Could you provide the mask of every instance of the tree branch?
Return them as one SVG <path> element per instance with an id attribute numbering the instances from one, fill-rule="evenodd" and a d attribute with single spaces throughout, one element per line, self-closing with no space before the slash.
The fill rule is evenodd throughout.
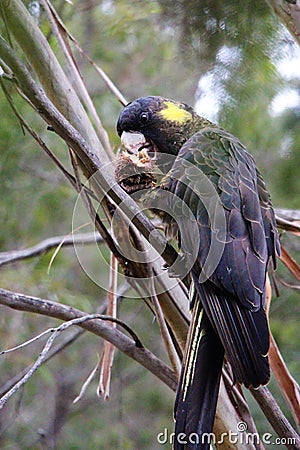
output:
<path id="1" fill-rule="evenodd" d="M 282 412 L 274 398 L 266 386 L 262 386 L 257 389 L 250 388 L 251 393 L 257 402 L 271 425 L 278 435 L 282 439 L 286 438 L 286 443 L 282 442 L 286 447 L 291 450 L 300 450 L 300 438 Z"/>
<path id="2" fill-rule="evenodd" d="M 33 246 L 25 249 L 19 250 L 15 250 L 7 252 L 0 252 L 0 267 L 6 265 L 13 263 L 17 261 L 23 260 L 34 257 L 39 256 L 46 253 L 59 246 L 65 247 L 69 246 L 78 245 L 94 244 L 95 243 L 103 242 L 103 238 L 99 234 L 94 232 L 88 233 L 79 233 L 71 235 L 63 236 L 56 236 L 48 238 Z"/>
<path id="3" fill-rule="evenodd" d="M 75 59 L 68 41 L 68 37 L 66 29 L 62 25 L 53 7 L 48 0 L 40 0 L 47 15 L 50 26 L 59 44 L 63 54 L 68 68 L 65 72 L 72 73 L 73 80 L 73 84 L 76 88 L 77 92 L 82 99 L 88 111 L 96 126 L 100 140 L 108 155 L 112 158 L 113 154 L 107 133 L 102 124 L 95 107 L 86 87 L 81 73 Z"/>
<path id="4" fill-rule="evenodd" d="M 85 331 L 84 328 L 77 330 L 58 344 L 51 349 L 48 354 L 46 358 L 44 359 L 43 364 L 44 364 L 71 344 L 79 338 Z M 28 366 L 20 372 L 7 381 L 5 384 L 0 387 L 0 397 L 6 394 L 11 388 L 23 378 L 30 369 L 31 366 Z"/>
<path id="5" fill-rule="evenodd" d="M 82 329 L 77 330 L 70 335 L 61 342 L 51 349 L 45 359 L 44 358 L 43 364 L 45 363 L 58 354 L 63 350 L 70 345 L 79 338 L 82 334 L 86 332 L 85 328 L 80 328 Z M 27 367 L 6 382 L 5 384 L 0 387 L 0 397 L 4 395 L 8 391 L 30 370 L 30 366 Z M 117 297 L 118 303 L 126 293 L 131 287 L 128 283 L 123 283 L 118 290 Z M 97 313 L 102 314 L 104 313 L 106 308 L 106 304 L 104 303 L 98 308 Z"/>
<path id="6" fill-rule="evenodd" d="M 285 219 L 293 221 L 293 220 L 298 221 L 296 220 L 300 221 L 300 209 L 296 210 L 280 208 L 274 208 L 275 210 L 276 217 L 284 217 Z"/>
<path id="7" fill-rule="evenodd" d="M 112 175 L 112 167 L 102 163 L 88 143 L 82 136 L 66 119 L 50 101 L 41 87 L 36 84 L 32 78 L 30 73 L 22 62 L 2 37 L 0 37 L 0 56 L 13 71 L 23 91 L 39 112 L 41 116 L 72 149 L 75 153 L 86 176 L 92 184 L 99 199 L 107 194 L 117 205 L 121 205 L 121 208 L 124 213 L 140 231 L 149 242 L 151 234 L 151 243 L 170 266 L 176 260 L 177 254 L 175 250 L 142 212 L 138 206 L 116 183 Z"/>
<path id="8" fill-rule="evenodd" d="M 162 381 L 173 390 L 176 390 L 177 381 L 173 371 L 162 361 L 146 348 L 140 348 L 135 345 L 135 342 L 117 329 L 110 326 L 101 320 L 91 320 L 78 325 L 98 336 L 109 341 L 125 354 L 138 362 Z M 10 291 L 0 288 L 0 303 L 15 310 L 31 312 L 67 321 L 86 316 L 84 312 L 69 306 L 36 297 L 28 296 Z"/>
<path id="9" fill-rule="evenodd" d="M 54 54 L 47 40 L 24 5 L 21 0 L 9 0 L 2 10 L 2 15 L 4 16 L 10 31 L 24 52 L 28 61 L 36 73 L 48 96 L 58 110 L 63 114 L 91 145 L 98 154 L 102 149 L 103 157 L 107 158 L 95 131 L 74 89 L 70 80 L 66 75 Z M 22 82 L 20 85 L 23 90 Z"/>

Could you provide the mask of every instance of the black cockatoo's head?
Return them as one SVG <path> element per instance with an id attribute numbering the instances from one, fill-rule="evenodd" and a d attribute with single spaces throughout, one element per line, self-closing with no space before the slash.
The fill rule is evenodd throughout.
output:
<path id="1" fill-rule="evenodd" d="M 182 146 L 195 132 L 195 122 L 199 118 L 191 107 L 186 104 L 163 98 L 159 96 L 149 96 L 140 98 L 130 103 L 124 108 L 119 117 L 117 125 L 117 131 L 122 140 L 130 139 L 129 133 L 140 133 L 145 137 L 144 146 L 150 152 L 158 153 L 159 160 L 159 153 L 162 153 L 176 156 Z"/>

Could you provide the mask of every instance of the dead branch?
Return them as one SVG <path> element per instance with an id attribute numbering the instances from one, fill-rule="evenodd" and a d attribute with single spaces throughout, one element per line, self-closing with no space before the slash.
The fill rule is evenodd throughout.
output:
<path id="1" fill-rule="evenodd" d="M 41 364 L 44 364 L 62 351 L 78 339 L 85 331 L 84 329 L 79 329 L 74 332 L 60 343 L 53 347 L 49 352 L 46 357 Z M 28 366 L 21 371 L 10 379 L 3 385 L 0 388 L 0 398 L 4 395 L 25 376 L 28 372 L 32 366 Z"/>
<path id="2" fill-rule="evenodd" d="M 86 330 L 82 328 L 74 332 L 60 343 L 50 350 L 48 354 L 42 363 L 44 364 L 78 339 Z M 0 387 L 0 397 L 4 395 L 8 391 L 22 378 L 23 378 L 28 371 L 29 371 L 31 366 L 24 369 L 5 383 L 5 384 Z M 118 303 L 130 288 L 130 285 L 124 282 L 119 288 L 117 293 L 117 297 Z M 104 302 L 99 308 L 97 312 L 99 314 L 104 314 L 106 306 Z"/>
<path id="3" fill-rule="evenodd" d="M 300 210 L 296 210 L 280 208 L 275 208 L 275 213 L 277 218 L 278 217 L 284 218 L 287 220 L 296 221 L 300 221 Z"/>
<path id="4" fill-rule="evenodd" d="M 19 250 L 15 250 L 7 252 L 0 252 L 0 267 L 6 265 L 19 261 L 38 256 L 42 255 L 61 245 L 63 247 L 73 246 L 74 244 L 79 245 L 93 244 L 103 242 L 103 238 L 97 233 L 92 232 L 88 233 L 78 233 L 73 235 L 61 236 L 56 236 L 48 238 L 33 246 L 25 249 Z"/>
<path id="5" fill-rule="evenodd" d="M 64 55 L 66 62 L 69 67 L 70 72 L 73 76 L 73 84 L 75 85 L 77 92 L 82 99 L 94 122 L 100 139 L 108 155 L 112 158 L 113 154 L 112 150 L 106 130 L 105 130 L 97 113 L 93 102 L 86 87 L 81 73 L 75 59 L 68 41 L 68 35 L 65 28 L 61 26 L 61 22 L 58 18 L 52 5 L 46 0 L 41 0 L 49 21 L 53 33 L 57 40 Z"/>
<path id="6" fill-rule="evenodd" d="M 0 399 L 0 409 L 2 409 L 9 399 L 12 396 L 27 382 L 45 360 L 53 344 L 55 339 L 59 333 L 70 326 L 75 325 L 91 318 L 93 319 L 95 315 L 90 315 L 92 316 L 88 316 L 74 319 L 68 322 L 64 322 L 61 326 L 47 330 L 35 338 L 13 349 L 11 351 L 22 347 L 48 333 L 52 332 L 51 336 L 48 339 L 43 349 L 35 363 L 30 368 L 26 374 L 8 391 Z"/>
<path id="7" fill-rule="evenodd" d="M 54 341 L 59 334 L 74 325 L 80 325 L 88 321 L 97 319 L 113 321 L 123 326 L 130 334 L 133 338 L 136 346 L 139 348 L 144 348 L 134 332 L 130 330 L 128 326 L 118 319 L 98 314 L 90 314 L 67 321 L 55 328 L 51 328 L 41 333 L 37 336 L 9 350 L 2 351 L 1 355 L 24 347 L 39 339 L 45 335 L 51 333 L 51 334 L 46 343 L 38 358 L 28 371 L 7 393 L 0 398 L 0 408 L 1 410 L 11 396 L 12 396 L 26 383 L 42 364 L 45 360 L 54 343 Z"/>
<path id="8" fill-rule="evenodd" d="M 176 378 L 172 370 L 163 362 L 147 349 L 137 347 L 134 341 L 117 329 L 110 326 L 102 320 L 91 320 L 78 325 L 83 328 L 102 338 L 107 340 L 113 344 L 121 351 L 144 366 L 148 370 L 156 376 L 168 386 L 175 391 L 177 382 Z M 81 318 L 87 316 L 84 312 L 69 306 L 39 298 L 16 293 L 0 288 L 0 303 L 15 310 L 30 312 L 56 318 L 65 321 Z"/>
<path id="9" fill-rule="evenodd" d="M 94 368 L 88 377 L 83 384 L 79 394 L 73 401 L 74 404 L 81 400 L 83 397 L 88 387 L 98 371 L 100 367 L 101 362 L 102 364 L 103 357 L 100 358 L 98 354 L 98 360 Z M 97 393 L 99 397 L 100 395 L 98 394 L 99 388 L 99 387 L 98 386 Z M 104 342 L 107 343 L 107 341 Z"/>
<path id="10" fill-rule="evenodd" d="M 152 279 L 150 279 L 151 299 L 152 304 L 155 312 L 156 319 L 158 323 L 160 331 L 161 336 L 165 345 L 172 367 L 175 373 L 178 380 L 180 376 L 180 369 L 181 365 L 179 357 L 171 337 L 170 332 L 167 326 L 165 318 L 156 293 L 154 283 Z"/>

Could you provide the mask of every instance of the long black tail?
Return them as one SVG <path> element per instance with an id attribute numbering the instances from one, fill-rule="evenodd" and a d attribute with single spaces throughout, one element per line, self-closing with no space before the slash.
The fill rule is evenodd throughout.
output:
<path id="1" fill-rule="evenodd" d="M 224 349 L 208 318 L 199 301 L 194 305 L 192 322 L 188 339 L 185 358 L 183 364 L 174 410 L 175 422 L 174 450 L 205 450 L 209 449 L 209 435 L 212 431 L 217 403 L 221 373 L 224 355 Z"/>
<path id="2" fill-rule="evenodd" d="M 251 386 L 255 388 L 268 383 L 270 376 L 270 372 L 268 359 L 269 341 L 269 332 L 268 323 L 265 311 L 262 307 L 256 311 L 252 311 L 244 306 L 234 297 L 228 293 L 222 292 L 208 282 L 201 284 L 193 274 L 194 283 L 204 309 L 225 350 L 225 356 L 231 366 L 235 380 L 245 385 L 247 388 Z"/>
<path id="3" fill-rule="evenodd" d="M 208 437 L 212 431 L 218 395 L 224 353 L 232 368 L 235 379 L 247 387 L 251 386 L 256 387 L 267 383 L 270 376 L 269 364 L 267 355 L 269 347 L 269 335 L 267 319 L 263 307 L 256 311 L 252 311 L 241 305 L 237 299 L 228 293 L 222 292 L 208 281 L 203 284 L 199 283 L 197 276 L 192 274 L 195 287 L 199 296 L 194 303 L 193 314 L 180 381 L 175 404 L 175 427 L 174 450 L 207 450 L 209 446 Z"/>

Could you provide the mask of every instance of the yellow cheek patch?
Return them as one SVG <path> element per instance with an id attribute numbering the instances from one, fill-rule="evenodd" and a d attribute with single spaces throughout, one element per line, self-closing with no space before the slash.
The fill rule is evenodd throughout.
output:
<path id="1" fill-rule="evenodd" d="M 189 112 L 184 109 L 180 108 L 179 106 L 172 102 L 164 102 L 165 108 L 158 112 L 158 114 L 168 121 L 178 122 L 179 123 L 183 123 L 189 120 L 191 120 L 192 116 Z"/>

